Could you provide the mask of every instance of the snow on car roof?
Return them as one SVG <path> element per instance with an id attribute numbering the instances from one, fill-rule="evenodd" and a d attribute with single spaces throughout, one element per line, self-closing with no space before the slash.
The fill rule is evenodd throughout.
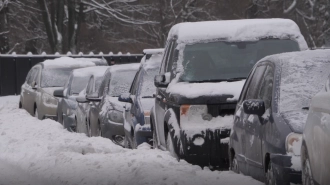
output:
<path id="1" fill-rule="evenodd" d="M 46 60 L 43 62 L 42 63 L 44 68 L 76 68 L 91 67 L 96 65 L 96 64 L 90 61 L 88 61 L 76 59 L 69 57 L 61 57 L 59 58 L 58 58 L 50 60 Z"/>
<path id="2" fill-rule="evenodd" d="M 160 48 L 156 49 L 144 49 L 143 52 L 145 54 L 152 54 L 163 53 L 164 52 L 164 48 Z"/>
<path id="3" fill-rule="evenodd" d="M 140 65 L 139 63 L 134 63 L 132 64 L 120 64 L 114 65 L 110 67 L 110 72 L 112 73 L 122 71 L 135 71 L 133 70 L 137 71 L 139 69 Z"/>
<path id="4" fill-rule="evenodd" d="M 93 66 L 95 67 L 90 67 L 77 69 L 73 70 L 73 76 L 83 76 L 81 77 L 88 76 L 92 76 L 92 75 L 96 77 L 100 77 L 104 75 L 105 71 L 110 67 L 108 66 Z"/>
<path id="5" fill-rule="evenodd" d="M 109 66 L 108 65 L 107 60 L 103 58 L 75 58 L 76 60 L 83 61 L 87 61 L 95 63 L 97 65 Z"/>
<path id="6" fill-rule="evenodd" d="M 148 59 L 144 60 L 141 60 L 141 67 L 142 67 L 147 70 L 150 69 L 159 68 L 161 64 L 163 56 L 163 53 L 159 53 L 155 54 L 151 54 L 153 55 Z"/>
<path id="7" fill-rule="evenodd" d="M 178 43 L 192 43 L 199 42 L 205 40 L 218 40 L 218 39 L 235 42 L 240 41 L 253 41 L 265 38 L 291 39 L 297 42 L 302 50 L 308 49 L 307 43 L 301 33 L 299 28 L 295 22 L 291 20 L 287 19 L 245 19 L 243 20 L 235 20 L 213 21 L 180 23 L 172 27 L 170 31 L 168 36 L 168 40 L 177 37 Z"/>
<path id="8" fill-rule="evenodd" d="M 295 132 L 302 132 L 306 121 L 308 111 L 302 109 L 305 107 L 309 107 L 311 98 L 315 96 L 319 92 L 324 89 L 327 80 L 330 73 L 330 49 L 326 50 L 313 50 L 280 54 L 269 56 L 261 60 L 264 61 L 273 61 L 278 66 L 276 70 L 280 70 L 280 87 L 276 91 L 277 95 L 274 96 L 278 98 L 277 102 L 279 111 Z"/>

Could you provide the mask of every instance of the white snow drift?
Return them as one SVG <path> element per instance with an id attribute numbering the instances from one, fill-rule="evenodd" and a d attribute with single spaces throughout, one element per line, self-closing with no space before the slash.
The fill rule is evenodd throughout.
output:
<path id="1" fill-rule="evenodd" d="M 232 172 L 223 172 L 206 170 L 202 170 L 200 167 L 191 165 L 183 161 L 178 162 L 166 152 L 158 150 L 153 150 L 147 145 L 142 145 L 138 150 L 132 150 L 124 149 L 112 143 L 110 140 L 98 137 L 88 138 L 83 134 L 71 133 L 62 128 L 59 123 L 49 120 L 45 120 L 41 121 L 36 119 L 23 110 L 18 110 L 18 97 L 0 97 L 0 184 L 132 184 L 190 184 L 213 184 L 230 185 L 239 184 L 252 185 L 263 184 L 248 177 L 236 174 Z"/>

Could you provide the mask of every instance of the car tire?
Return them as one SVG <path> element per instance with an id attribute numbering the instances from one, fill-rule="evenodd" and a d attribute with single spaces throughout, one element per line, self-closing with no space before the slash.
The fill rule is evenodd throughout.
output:
<path id="1" fill-rule="evenodd" d="M 266 174 L 265 173 L 266 179 L 265 184 L 268 185 L 276 185 L 277 183 L 276 184 L 276 179 L 273 166 L 271 162 L 269 162 Z"/>
<path id="2" fill-rule="evenodd" d="M 240 174 L 240 172 L 238 162 L 236 156 L 233 156 L 231 160 L 230 166 L 230 170 L 238 174 Z"/>
<path id="3" fill-rule="evenodd" d="M 92 137 L 92 132 L 91 127 L 90 120 L 88 120 L 88 129 L 87 133 L 88 131 L 88 136 L 91 137 Z"/>
<path id="4" fill-rule="evenodd" d="M 22 104 L 20 100 L 19 105 L 19 109 L 22 109 Z"/>
<path id="5" fill-rule="evenodd" d="M 313 177 L 311 171 L 309 159 L 307 154 L 303 160 L 302 173 L 302 184 L 305 185 L 314 185 L 314 182 Z"/>
<path id="6" fill-rule="evenodd" d="M 98 121 L 97 129 L 96 134 L 96 136 L 102 137 L 102 130 L 100 125 L 100 121 Z"/>
<path id="7" fill-rule="evenodd" d="M 169 151 L 171 155 L 179 161 L 179 158 L 175 151 L 173 143 L 173 140 L 170 134 L 170 132 L 167 133 L 166 143 L 166 147 L 167 151 Z"/>

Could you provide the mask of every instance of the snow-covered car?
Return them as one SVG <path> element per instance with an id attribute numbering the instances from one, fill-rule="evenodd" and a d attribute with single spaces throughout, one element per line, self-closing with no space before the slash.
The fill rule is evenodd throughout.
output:
<path id="1" fill-rule="evenodd" d="M 330 77 L 325 85 L 325 89 L 318 93 L 311 101 L 309 109 L 309 112 L 303 134 L 303 138 L 301 150 L 301 155 L 302 175 L 303 185 L 324 184 L 330 184 L 330 159 L 329 155 L 330 147 Z M 330 63 L 330 54 L 326 60 Z M 322 79 L 318 82 L 322 84 Z M 328 49 L 328 54 L 330 51 Z"/>
<path id="2" fill-rule="evenodd" d="M 141 61 L 141 66 L 136 75 L 129 91 L 129 93 L 124 94 L 119 97 L 119 101 L 126 102 L 124 114 L 124 123 L 125 139 L 124 144 L 125 148 L 135 148 L 144 142 L 151 144 L 152 140 L 152 134 L 150 124 L 150 111 L 153 106 L 155 101 L 153 96 L 156 92 L 156 88 L 153 83 L 154 77 L 158 74 L 160 67 L 163 54 L 163 49 L 151 50 L 153 49 L 144 50 L 145 55 Z"/>
<path id="3" fill-rule="evenodd" d="M 86 99 L 90 101 L 91 103 L 89 114 L 89 132 L 91 136 L 101 136 L 107 138 L 111 140 L 115 143 L 123 146 L 124 142 L 124 126 L 123 128 L 124 120 L 123 115 L 124 107 L 125 103 L 118 101 L 118 97 L 122 94 L 128 92 L 132 82 L 140 65 L 141 64 L 123 64 L 121 65 L 115 65 L 110 67 L 105 73 L 99 89 L 98 94 L 94 93 L 86 96 Z"/>
<path id="4" fill-rule="evenodd" d="M 77 114 L 78 105 L 77 98 L 80 97 L 85 97 L 87 92 L 83 89 L 86 89 L 88 83 L 92 76 L 95 78 L 101 78 L 109 67 L 110 66 L 96 66 L 94 67 L 90 67 L 78 69 L 73 70 L 70 75 L 69 79 L 64 87 L 64 90 L 56 90 L 58 91 L 53 93 L 55 97 L 61 98 L 58 104 L 57 113 L 57 121 L 63 125 L 67 129 L 70 131 L 79 131 L 75 129 L 78 129 L 82 127 L 77 128 L 77 119 L 78 121 Z"/>
<path id="5" fill-rule="evenodd" d="M 245 174 L 271 185 L 279 184 L 284 185 L 289 185 L 290 183 L 301 184 L 301 171 L 300 150 L 302 142 L 302 135 L 308 113 L 308 109 L 311 98 L 324 88 L 324 83 L 330 73 L 330 50 L 308 51 L 296 52 L 274 55 L 265 58 L 256 64 L 246 81 L 239 100 L 238 101 L 234 119 L 234 123 L 229 143 L 230 151 L 230 166 L 231 170 Z"/>
<path id="6" fill-rule="evenodd" d="M 228 169 L 228 138 L 233 123 L 232 119 L 238 99 L 246 78 L 256 62 L 267 55 L 308 49 L 306 42 L 295 22 L 284 19 L 254 19 L 252 20 L 214 21 L 176 24 L 169 32 L 164 56 L 159 75 L 155 77 L 154 83 L 157 88 L 155 105 L 151 112 L 151 121 L 153 132 L 154 147 L 170 151 L 176 158 L 182 158 L 191 163 L 206 166 Z"/>
<path id="7" fill-rule="evenodd" d="M 24 109 L 32 115 L 37 117 L 39 119 L 49 118 L 52 119 L 56 119 L 57 111 L 58 99 L 53 96 L 54 91 L 62 89 L 69 77 L 72 70 L 85 67 L 89 67 L 97 65 L 108 65 L 107 62 L 102 59 L 87 59 L 81 60 L 68 57 L 62 57 L 52 60 L 47 60 L 43 62 L 36 64 L 29 72 L 26 78 L 25 82 L 22 86 L 21 90 L 19 106 Z"/>

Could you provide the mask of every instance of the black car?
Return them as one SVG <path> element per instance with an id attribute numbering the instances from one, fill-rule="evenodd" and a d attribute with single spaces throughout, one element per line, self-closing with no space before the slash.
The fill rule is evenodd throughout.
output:
<path id="1" fill-rule="evenodd" d="M 273 185 L 277 184 L 286 185 L 293 183 L 297 184 L 301 183 L 301 174 L 300 151 L 302 140 L 302 135 L 307 117 L 310 101 L 312 97 L 324 88 L 324 83 L 330 73 L 330 50 L 322 51 L 309 51 L 289 53 L 274 55 L 263 59 L 256 64 L 249 76 L 245 84 L 237 104 L 236 112 L 234 118 L 234 124 L 230 138 L 229 146 L 230 148 L 230 168 L 234 171 L 249 175 L 256 179 L 264 182 L 269 185 Z"/>
<path id="2" fill-rule="evenodd" d="M 92 93 L 91 95 L 87 95 L 86 99 L 90 101 L 91 103 L 88 119 L 90 136 L 101 136 L 107 138 L 111 140 L 117 144 L 123 146 L 124 144 L 124 120 L 123 115 L 124 107 L 125 103 L 117 101 L 119 96 L 124 93 L 128 93 L 129 89 L 138 69 L 140 68 L 140 64 L 124 64 L 120 65 L 115 65 L 110 67 L 105 73 L 99 89 L 97 94 Z"/>
<path id="3" fill-rule="evenodd" d="M 256 62 L 267 55 L 285 52 L 304 50 L 307 45 L 296 24 L 292 20 L 278 19 L 268 20 L 249 20 L 219 21 L 188 23 L 182 23 L 173 27 L 169 34 L 159 76 L 155 76 L 155 85 L 157 89 L 155 105 L 151 112 L 151 124 L 153 132 L 154 147 L 169 151 L 178 159 L 182 158 L 191 163 L 214 168 L 228 169 L 228 139 L 232 125 L 232 120 L 238 99 L 246 78 Z M 244 29 L 244 37 L 238 33 Z"/>
<path id="4" fill-rule="evenodd" d="M 57 114 L 58 122 L 62 123 L 64 127 L 70 131 L 76 131 L 77 125 L 77 113 L 78 105 L 77 98 L 81 97 L 85 97 L 86 93 L 85 90 L 91 76 L 95 76 L 97 78 L 102 77 L 107 69 L 110 68 L 107 66 L 97 66 L 91 67 L 86 68 L 76 69 L 72 71 L 68 81 L 64 87 L 64 90 L 58 90 L 54 92 L 54 95 L 58 97 L 62 97 L 59 102 L 57 110 Z"/>
<path id="5" fill-rule="evenodd" d="M 160 67 L 162 56 L 163 54 L 161 49 L 156 50 L 152 50 L 144 50 L 144 53 L 146 53 L 141 62 L 141 66 L 136 75 L 130 89 L 129 93 L 119 97 L 119 101 L 126 102 L 124 114 L 125 148 L 135 148 L 144 142 L 151 144 L 152 140 L 152 134 L 150 124 L 150 110 L 154 104 L 154 96 L 156 89 L 153 83 L 154 77 L 158 74 Z"/>

